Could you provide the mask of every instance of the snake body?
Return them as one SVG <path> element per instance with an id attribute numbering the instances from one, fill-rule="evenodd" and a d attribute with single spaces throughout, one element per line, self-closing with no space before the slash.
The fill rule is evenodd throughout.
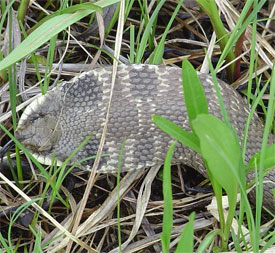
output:
<path id="1" fill-rule="evenodd" d="M 106 137 L 103 153 L 108 155 L 101 158 L 99 172 L 116 172 L 122 143 L 125 139 L 122 166 L 122 171 L 127 171 L 163 164 L 168 147 L 173 140 L 167 135 L 154 125 L 151 118 L 152 114 L 160 115 L 190 131 L 181 83 L 181 69 L 173 67 L 137 64 L 139 65 L 122 65 L 118 67 Z M 110 93 L 112 66 L 106 66 L 84 73 L 68 82 L 64 82 L 50 91 L 46 95 L 40 96 L 26 108 L 20 119 L 16 136 L 42 164 L 51 164 L 53 152 L 58 161 L 62 162 L 76 149 L 87 136 L 91 136 L 89 142 L 77 153 L 72 162 L 91 156 L 96 154 L 104 125 Z M 230 121 L 236 130 L 238 136 L 241 141 L 249 109 L 239 94 L 224 82 L 219 80 L 221 92 Z M 207 173 L 200 155 L 178 143 L 174 152 L 173 160 L 174 164 L 182 163 L 191 166 L 207 177 Z M 260 150 L 263 133 L 263 125 L 255 113 L 249 129 L 245 161 L 248 162 L 252 155 Z M 217 117 L 222 118 L 216 94 L 211 77 L 205 74 L 199 74 L 209 105 L 209 112 Z M 275 208 L 275 203 L 272 193 L 275 181 L 275 174 L 273 170 L 264 178 L 270 182 L 264 185 L 264 205 L 274 212 Z M 92 161 L 86 163 L 86 169 L 91 168 Z M 270 134 L 270 142 L 274 143 L 274 136 Z M 253 178 L 253 173 L 248 175 L 248 182 Z"/>

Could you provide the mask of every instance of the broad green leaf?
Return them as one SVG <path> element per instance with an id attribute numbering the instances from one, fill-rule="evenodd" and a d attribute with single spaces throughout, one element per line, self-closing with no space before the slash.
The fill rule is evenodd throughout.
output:
<path id="1" fill-rule="evenodd" d="M 263 167 L 265 168 L 269 168 L 275 166 L 275 144 L 269 145 L 271 146 L 266 147 L 264 155 L 264 162 Z M 260 165 L 260 158 L 261 152 L 259 152 L 255 154 L 254 155 L 250 160 L 248 166 L 254 168 L 256 163 L 258 169 Z"/>
<path id="2" fill-rule="evenodd" d="M 234 196 L 237 192 L 237 177 L 240 177 L 240 172 L 239 170 L 241 158 L 241 153 L 239 144 L 236 136 L 234 132 L 221 121 L 215 117 L 211 115 L 199 115 L 193 122 L 193 126 L 195 130 L 197 136 L 199 137 L 202 156 L 207 161 L 208 167 L 212 174 L 218 182 L 225 190 L 229 198 Z"/>
<path id="3" fill-rule="evenodd" d="M 84 17 L 90 14 L 94 11 L 92 7 L 87 9 L 83 9 L 73 13 L 67 13 L 59 15 L 49 19 L 35 30 L 24 40 L 5 58 L 0 62 L 0 71 L 3 70 L 25 57 L 32 52 L 49 40 L 54 36 L 72 24 L 78 21 Z M 100 7 L 104 7 L 111 4 L 120 1 L 118 0 L 114 0 L 110 1 L 104 1 L 97 5 Z"/>
<path id="4" fill-rule="evenodd" d="M 208 114 L 208 104 L 205 96 L 203 87 L 194 68 L 188 60 L 184 59 L 182 63 L 182 81 L 184 96 L 185 103 L 187 110 L 189 122 L 191 126 L 192 130 L 193 129 L 192 125 L 192 121 L 200 114 Z"/>
<path id="5" fill-rule="evenodd" d="M 179 141 L 184 145 L 199 153 L 201 153 L 198 138 L 192 133 L 186 131 L 172 122 L 162 117 L 157 115 L 153 115 L 152 118 L 153 122 L 163 131 L 173 138 Z"/>
<path id="6" fill-rule="evenodd" d="M 195 214 L 196 213 L 192 212 L 189 217 L 189 221 L 185 226 L 180 237 L 177 248 L 175 252 L 175 253 L 190 252 L 194 252 L 193 246 L 194 242 L 194 220 Z"/>
<path id="7" fill-rule="evenodd" d="M 163 220 L 162 231 L 161 240 L 162 244 L 162 252 L 167 253 L 169 252 L 170 239 L 173 223 L 173 208 L 172 197 L 171 168 L 171 163 L 173 155 L 173 152 L 177 142 L 173 142 L 169 148 L 168 152 L 167 152 L 165 161 L 164 165 L 163 176 L 163 186 L 164 208 Z"/>
<path id="8" fill-rule="evenodd" d="M 194 130 L 200 141 L 200 145 L 202 156 L 207 165 L 207 169 L 209 170 L 214 181 L 211 180 L 215 194 L 220 195 L 220 186 L 225 190 L 228 198 L 229 206 L 229 213 L 224 224 L 224 215 L 221 206 L 221 201 L 217 197 L 218 205 L 218 210 L 221 223 L 221 229 L 223 233 L 222 248 L 225 248 L 227 244 L 231 225 L 235 212 L 237 200 L 238 184 L 239 181 L 243 190 L 244 188 L 245 179 L 243 178 L 244 172 L 244 167 L 242 163 L 240 146 L 239 145 L 238 139 L 234 131 L 222 121 L 212 115 L 206 115 L 200 114 L 193 122 Z"/>

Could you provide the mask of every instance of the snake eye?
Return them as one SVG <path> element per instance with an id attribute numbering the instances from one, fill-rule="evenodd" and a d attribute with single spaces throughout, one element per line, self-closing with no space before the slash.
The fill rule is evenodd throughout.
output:
<path id="1" fill-rule="evenodd" d="M 39 117 L 44 117 L 48 114 L 40 112 L 38 113 Z"/>
<path id="2" fill-rule="evenodd" d="M 34 121 L 40 118 L 41 116 L 40 114 L 35 113 L 31 115 L 30 114 L 29 119 L 30 121 Z M 42 116 L 42 117 L 43 117 L 44 116 Z"/>

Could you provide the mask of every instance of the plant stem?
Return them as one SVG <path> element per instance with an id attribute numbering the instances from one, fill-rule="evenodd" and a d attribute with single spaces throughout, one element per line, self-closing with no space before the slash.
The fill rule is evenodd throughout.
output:
<path id="1" fill-rule="evenodd" d="M 29 0 L 22 0 L 20 3 L 18 11 L 18 21 L 21 21 L 23 23 L 24 18 L 26 14 L 29 4 Z"/>

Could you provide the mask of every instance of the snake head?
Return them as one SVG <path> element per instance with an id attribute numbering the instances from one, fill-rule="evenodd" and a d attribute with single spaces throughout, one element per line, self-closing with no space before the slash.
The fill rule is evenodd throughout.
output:
<path id="1" fill-rule="evenodd" d="M 60 139 L 61 135 L 61 130 L 60 125 L 58 122 L 58 111 L 56 110 L 58 101 L 52 92 L 49 92 L 45 95 L 41 95 L 37 98 L 26 108 L 19 121 L 17 129 L 15 135 L 16 139 L 22 143 L 39 161 L 39 157 L 45 157 L 45 154 L 49 154 L 53 148 Z"/>

